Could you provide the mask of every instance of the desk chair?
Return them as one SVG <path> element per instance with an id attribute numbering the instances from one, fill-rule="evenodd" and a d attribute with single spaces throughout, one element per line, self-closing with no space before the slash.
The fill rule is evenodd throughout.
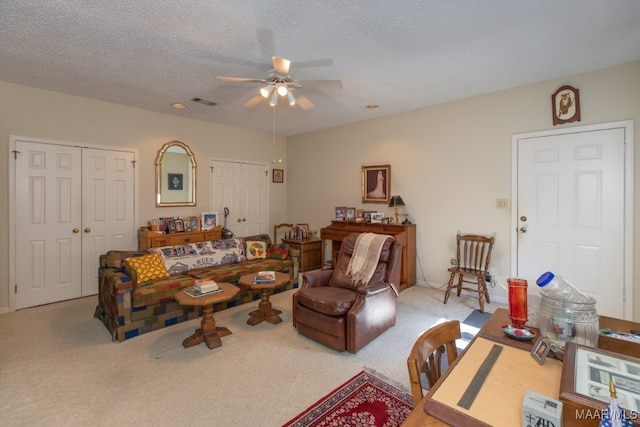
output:
<path id="1" fill-rule="evenodd" d="M 429 389 L 434 385 L 444 372 L 454 361 L 458 356 L 456 344 L 456 340 L 461 338 L 460 322 L 457 320 L 451 320 L 434 326 L 425 331 L 416 341 L 407 360 L 410 383 L 414 405 L 416 408 L 423 397 L 423 389 L 421 381 L 421 374 L 425 374 Z M 447 365 L 443 366 L 442 362 L 445 354 L 447 358 Z"/>
<path id="2" fill-rule="evenodd" d="M 484 312 L 484 300 L 490 303 L 489 293 L 488 292 L 485 279 L 489 274 L 489 265 L 491 257 L 491 253 L 495 238 L 478 235 L 465 235 L 457 234 L 457 245 L 456 266 L 447 269 L 451 273 L 444 299 L 445 305 L 453 288 L 457 288 L 457 296 L 461 296 L 461 289 L 478 293 L 478 299 L 480 308 L 480 312 Z M 477 283 L 477 289 L 463 286 L 464 282 L 469 283 Z M 474 278 L 473 280 L 467 280 L 465 276 L 470 276 Z M 458 281 L 454 284 L 455 275 L 458 275 Z"/>

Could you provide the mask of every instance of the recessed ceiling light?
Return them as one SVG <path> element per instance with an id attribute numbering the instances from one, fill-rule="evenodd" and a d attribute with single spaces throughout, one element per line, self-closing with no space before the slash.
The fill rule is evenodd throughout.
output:
<path id="1" fill-rule="evenodd" d="M 186 105 L 179 103 L 175 103 L 171 104 L 171 106 L 176 109 L 185 109 L 186 107 Z"/>
<path id="2" fill-rule="evenodd" d="M 370 105 L 366 105 L 365 108 L 370 109 L 377 109 L 379 106 L 376 104 L 368 104 Z"/>

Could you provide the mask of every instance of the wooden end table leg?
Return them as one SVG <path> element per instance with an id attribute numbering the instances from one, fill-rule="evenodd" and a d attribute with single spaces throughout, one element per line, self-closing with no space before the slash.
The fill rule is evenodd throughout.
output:
<path id="1" fill-rule="evenodd" d="M 225 327 L 217 327 L 213 315 L 213 304 L 202 306 L 202 310 L 203 316 L 201 322 L 201 327 L 196 330 L 194 334 L 184 340 L 182 345 L 186 348 L 205 342 L 208 348 L 211 349 L 218 347 L 222 345 L 221 337 L 224 336 L 230 335 L 231 331 Z"/>
<path id="2" fill-rule="evenodd" d="M 272 308 L 272 304 L 269 299 L 274 289 L 264 288 L 260 290 L 261 300 L 258 307 L 258 310 L 252 311 L 250 314 L 251 317 L 247 320 L 247 324 L 254 326 L 266 320 L 268 322 L 272 324 L 277 324 L 283 321 L 279 315 L 283 312 Z"/>

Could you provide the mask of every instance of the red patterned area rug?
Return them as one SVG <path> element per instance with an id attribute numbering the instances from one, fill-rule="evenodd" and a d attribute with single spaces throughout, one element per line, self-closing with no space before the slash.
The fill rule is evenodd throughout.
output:
<path id="1" fill-rule="evenodd" d="M 413 400 L 411 395 L 401 388 L 393 384 L 381 375 L 365 369 L 287 423 L 282 427 L 360 426 L 385 427 L 400 426 L 413 409 Z"/>

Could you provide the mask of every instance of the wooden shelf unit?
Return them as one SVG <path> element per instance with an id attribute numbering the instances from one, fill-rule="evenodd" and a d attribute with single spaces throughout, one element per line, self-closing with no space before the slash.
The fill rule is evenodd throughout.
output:
<path id="1" fill-rule="evenodd" d="M 155 231 L 151 231 L 145 228 L 140 228 L 138 231 L 138 250 L 144 250 L 157 247 L 169 246 L 213 240 L 217 240 L 221 239 L 222 227 L 218 226 L 210 230 L 202 231 L 168 233 L 170 234 Z"/>
<path id="2" fill-rule="evenodd" d="M 282 242 L 287 244 L 290 248 L 298 249 L 300 253 L 299 272 L 304 272 L 319 269 L 322 267 L 322 241 L 319 239 L 305 239 L 301 240 L 295 239 L 282 239 Z"/>
<path id="3" fill-rule="evenodd" d="M 345 221 L 331 221 L 331 225 L 320 229 L 320 235 L 322 242 L 322 259 L 325 266 L 331 267 L 337 258 L 343 238 L 352 233 L 362 233 L 367 232 L 390 235 L 403 244 L 402 260 L 401 267 L 401 277 L 399 287 L 400 291 L 412 286 L 416 283 L 416 224 L 411 224 L 407 225 L 401 224 L 385 224 Z M 325 241 L 331 241 L 331 260 L 327 263 L 324 262 L 325 247 Z"/>

